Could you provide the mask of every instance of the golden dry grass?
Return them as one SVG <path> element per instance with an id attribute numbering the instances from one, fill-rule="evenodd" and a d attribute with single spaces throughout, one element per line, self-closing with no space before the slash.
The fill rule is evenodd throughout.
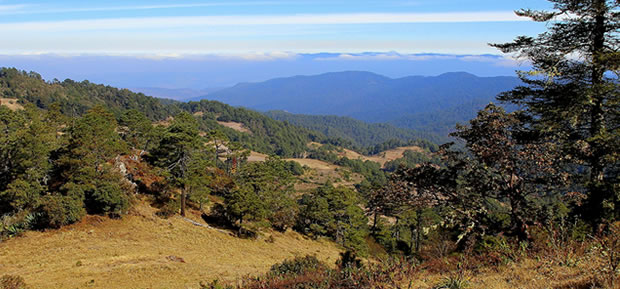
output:
<path id="1" fill-rule="evenodd" d="M 57 230 L 42 232 L 27 232 L 23 236 L 0 243 L 0 274 L 21 275 L 32 288 L 199 288 L 199 282 L 215 279 L 231 281 L 248 274 L 257 275 L 266 272 L 271 265 L 287 258 L 309 254 L 314 255 L 330 264 L 334 264 L 340 251 L 335 244 L 327 241 L 311 241 L 294 232 L 280 233 L 271 233 L 276 241 L 272 243 L 266 242 L 264 238 L 256 240 L 239 239 L 219 230 L 196 226 L 178 217 L 162 219 L 154 215 L 155 209 L 140 203 L 131 213 L 120 221 L 96 216 L 88 216 L 80 223 Z M 195 221 L 201 220 L 198 215 L 188 216 Z"/>
<path id="2" fill-rule="evenodd" d="M 18 102 L 18 99 L 14 98 L 0 98 L 0 105 L 5 106 L 14 111 L 16 110 L 23 109 L 23 105 L 22 107 Z"/>

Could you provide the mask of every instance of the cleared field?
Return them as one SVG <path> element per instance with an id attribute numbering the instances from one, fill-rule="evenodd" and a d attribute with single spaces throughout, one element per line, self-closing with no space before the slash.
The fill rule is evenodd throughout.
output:
<path id="1" fill-rule="evenodd" d="M 252 133 L 249 129 L 245 127 L 243 123 L 234 122 L 230 122 L 216 121 L 221 125 L 230 128 L 237 131 L 251 134 Z"/>
<path id="2" fill-rule="evenodd" d="M 5 106 L 14 111 L 16 110 L 23 109 L 23 105 L 22 107 L 18 102 L 18 99 L 14 98 L 0 98 L 0 105 Z"/>
<path id="3" fill-rule="evenodd" d="M 424 150 L 417 146 L 409 146 L 405 147 L 400 147 L 382 152 L 377 155 L 367 156 L 364 158 L 378 163 L 383 167 L 387 162 L 398 159 L 402 157 L 405 151 L 409 150 L 419 152 L 424 152 Z"/>
<path id="4" fill-rule="evenodd" d="M 369 156 L 363 155 L 351 150 L 343 148 L 341 152 L 337 152 L 340 157 L 346 157 L 350 159 L 360 159 L 365 161 L 367 160 L 379 163 L 383 167 L 387 162 L 398 159 L 402 157 L 405 151 L 410 150 L 418 152 L 424 152 L 424 150 L 417 146 L 407 146 L 405 147 L 400 147 L 388 150 L 380 153 L 376 155 Z M 312 142 L 307 145 L 310 147 L 322 146 L 322 144 L 314 142 Z"/>
<path id="5" fill-rule="evenodd" d="M 250 162 L 256 162 L 265 161 L 268 156 L 268 155 L 260 153 L 253 151 L 251 151 L 249 156 L 248 157 L 247 161 Z"/>
<path id="6" fill-rule="evenodd" d="M 301 192 L 305 192 L 310 191 L 324 184 L 328 181 L 330 181 L 336 186 L 341 186 L 352 187 L 356 184 L 362 181 L 363 177 L 356 173 L 351 173 L 348 169 L 322 161 L 313 159 L 290 158 L 285 160 L 297 162 L 303 166 L 307 166 L 310 170 L 306 171 L 300 178 L 300 181 L 295 186 L 296 191 Z"/>
<path id="7" fill-rule="evenodd" d="M 179 217 L 162 219 L 154 215 L 156 209 L 142 203 L 120 221 L 96 216 L 86 217 L 81 223 L 46 232 L 27 232 L 23 236 L 0 243 L 0 273 L 21 275 L 32 288 L 199 288 L 199 282 L 215 279 L 231 281 L 248 274 L 255 275 L 266 272 L 272 264 L 299 255 L 312 254 L 332 265 L 338 258 L 339 250 L 334 243 L 326 241 L 313 241 L 293 232 L 271 233 L 276 242 L 270 243 L 263 238 L 256 240 L 245 240 L 231 236 L 225 231 L 197 226 Z M 187 216 L 195 221 L 201 218 L 196 214 Z"/>

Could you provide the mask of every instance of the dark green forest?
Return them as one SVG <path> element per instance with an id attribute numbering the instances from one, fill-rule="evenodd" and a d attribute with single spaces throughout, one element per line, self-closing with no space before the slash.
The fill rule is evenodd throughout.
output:
<path id="1" fill-rule="evenodd" d="M 437 144 L 447 142 L 449 139 L 436 134 L 411 130 L 397 127 L 390 124 L 374 123 L 367 123 L 348 117 L 293 114 L 282 111 L 269 111 L 264 114 L 274 119 L 288 122 L 294 125 L 318 131 L 329 137 L 348 140 L 355 146 L 359 148 L 370 148 L 394 140 L 399 140 L 403 142 L 410 140 L 427 140 Z"/>

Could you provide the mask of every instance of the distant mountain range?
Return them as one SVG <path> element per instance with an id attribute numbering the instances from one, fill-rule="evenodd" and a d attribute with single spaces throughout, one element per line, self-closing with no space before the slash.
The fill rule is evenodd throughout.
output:
<path id="1" fill-rule="evenodd" d="M 213 99 L 235 106 L 241 106 L 261 111 L 278 110 L 298 114 L 346 116 L 368 122 L 387 122 L 400 127 L 445 135 L 458 122 L 464 122 L 475 116 L 476 112 L 494 99 L 498 93 L 512 89 L 520 83 L 519 78 L 506 76 L 494 77 L 479 77 L 472 74 L 461 72 L 447 73 L 432 77 L 424 76 L 413 76 L 394 79 L 370 72 L 348 71 L 309 76 L 298 76 L 274 79 L 257 83 L 241 83 L 232 87 L 212 92 L 203 98 Z"/>
<path id="2" fill-rule="evenodd" d="M 138 87 L 134 88 L 129 88 L 131 91 L 159 98 L 171 99 L 173 100 L 184 101 L 199 98 L 204 98 L 211 92 L 223 89 L 222 87 L 215 88 L 197 89 L 182 88 L 180 89 L 163 88 L 155 87 Z"/>

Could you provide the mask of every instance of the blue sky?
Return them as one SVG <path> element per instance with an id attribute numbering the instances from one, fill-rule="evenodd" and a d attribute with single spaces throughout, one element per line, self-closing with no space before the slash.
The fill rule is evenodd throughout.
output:
<path id="1" fill-rule="evenodd" d="M 202 61 L 215 58 L 262 62 L 299 59 L 301 54 L 336 53 L 334 61 L 365 61 L 382 61 L 413 61 L 411 55 L 425 53 L 448 55 L 470 55 L 499 54 L 486 43 L 511 41 L 517 35 L 535 35 L 545 30 L 544 25 L 516 17 L 512 11 L 522 8 L 543 9 L 550 8 L 550 4 L 543 0 L 374 0 L 341 1 L 335 0 L 293 0 L 135 1 L 77 1 L 73 0 L 41 1 L 28 1 L 0 0 L 0 32 L 3 36 L 3 43 L 0 47 L 0 66 L 12 65 L 28 70 L 37 68 L 49 71 L 50 77 L 63 76 L 61 67 L 54 73 L 49 59 L 93 56 L 112 57 L 121 63 L 123 56 L 156 61 L 175 59 L 191 59 Z M 488 74 L 493 74 L 493 67 L 497 68 L 497 74 L 505 74 L 506 61 L 501 58 L 478 58 L 489 65 Z M 36 62 L 30 56 L 45 55 Z M 232 78 L 221 83 L 245 80 Z M 323 61 L 322 57 L 316 56 L 313 61 Z M 244 79 L 250 81 L 262 79 L 258 77 Z M 424 59 L 416 58 L 418 65 Z M 359 54 L 371 51 L 375 54 Z M 276 70 L 270 76 L 279 75 Z"/>
<path id="2" fill-rule="evenodd" d="M 0 1 L 0 30 L 5 40 L 0 50 L 2 54 L 50 53 L 145 54 L 171 55 L 186 54 L 223 53 L 231 54 L 279 52 L 326 52 L 397 51 L 403 53 L 420 53 L 424 52 L 466 54 L 494 53 L 486 42 L 511 40 L 517 33 L 539 33 L 543 25 L 521 20 L 511 12 L 520 8 L 545 8 L 549 6 L 546 1 L 538 0 L 507 1 L 469 0 L 415 0 L 297 1 L 286 0 L 264 1 L 258 0 L 168 1 Z"/>

